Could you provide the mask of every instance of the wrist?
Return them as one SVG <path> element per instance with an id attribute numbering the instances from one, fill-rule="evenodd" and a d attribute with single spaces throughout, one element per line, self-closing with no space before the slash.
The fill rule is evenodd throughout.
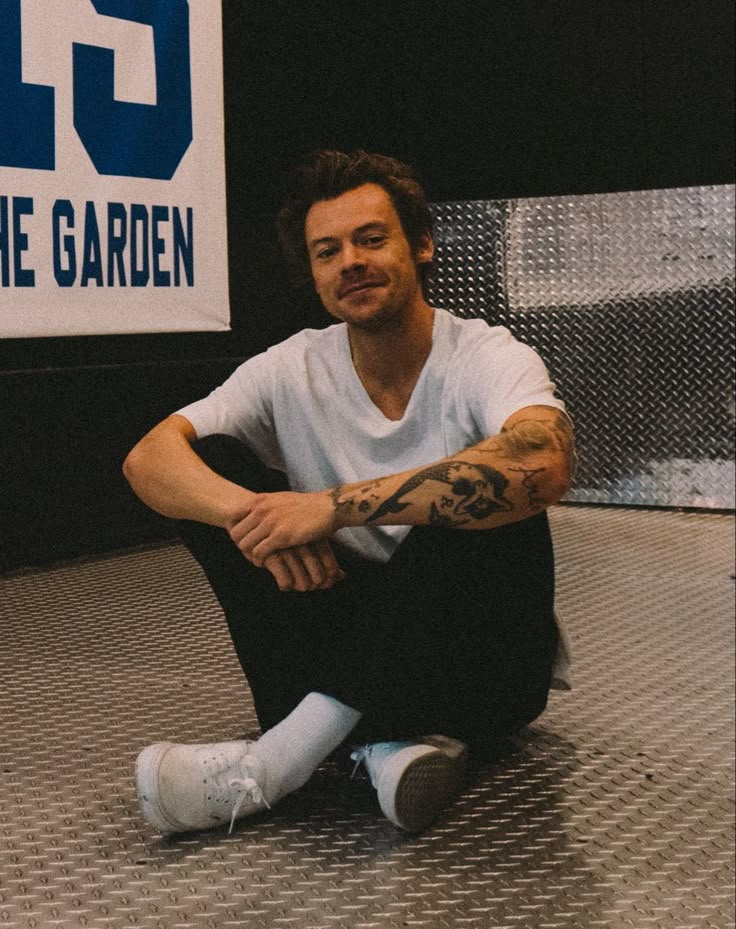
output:
<path id="1" fill-rule="evenodd" d="M 217 525 L 228 530 L 246 515 L 256 494 L 240 486 L 233 485 L 233 490 L 220 499 L 218 507 L 219 516 Z"/>
<path id="2" fill-rule="evenodd" d="M 350 514 L 351 504 L 343 499 L 344 486 L 340 485 L 327 491 L 327 499 L 331 508 L 334 531 L 347 527 L 351 525 L 348 518 Z"/>

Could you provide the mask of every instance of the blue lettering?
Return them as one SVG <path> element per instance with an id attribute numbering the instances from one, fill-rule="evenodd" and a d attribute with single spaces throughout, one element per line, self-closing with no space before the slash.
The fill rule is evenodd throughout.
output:
<path id="1" fill-rule="evenodd" d="M 9 277 L 9 267 L 10 239 L 8 217 L 8 200 L 7 196 L 0 196 L 0 286 L 4 287 L 8 287 L 10 282 Z"/>
<path id="2" fill-rule="evenodd" d="M 85 208 L 85 218 L 82 267 L 80 285 L 84 287 L 88 286 L 89 280 L 93 279 L 98 286 L 103 286 L 103 277 L 101 247 L 96 212 L 92 201 L 87 201 Z"/>
<path id="3" fill-rule="evenodd" d="M 95 202 L 86 200 L 83 225 L 75 228 L 75 208 L 69 199 L 56 199 L 53 208 L 53 266 L 56 282 L 61 287 L 97 285 L 111 287 L 164 287 L 181 286 L 183 277 L 187 286 L 194 286 L 193 209 L 158 205 L 107 203 L 107 219 L 101 230 Z M 34 274 L 21 268 L 19 258 L 9 266 L 8 259 L 12 242 L 8 228 L 8 217 L 19 249 L 25 250 L 27 242 L 17 216 L 33 211 L 33 203 L 26 198 L 14 198 L 11 211 L 7 197 L 0 197 L 0 271 L 6 284 L 14 268 L 20 270 L 21 277 Z M 173 255 L 173 274 L 166 259 Z M 31 286 L 27 276 L 25 286 Z"/>
<path id="4" fill-rule="evenodd" d="M 171 179 L 192 141 L 192 116 L 189 27 L 189 8 L 187 0 L 91 0 L 99 14 L 151 25 L 153 29 L 156 75 L 157 103 L 153 105 L 116 101 L 114 97 L 114 51 L 84 44 L 73 43 L 74 97 L 74 127 L 99 174 L 166 179 Z"/>
<path id="5" fill-rule="evenodd" d="M 20 216 L 25 215 L 32 215 L 34 211 L 33 199 L 28 197 L 13 197 L 13 243 L 15 283 L 16 287 L 35 287 L 35 274 L 33 270 L 23 268 L 21 252 L 28 250 L 28 235 L 22 231 Z"/>
<path id="6" fill-rule="evenodd" d="M 76 281 L 76 255 L 75 242 L 73 234 L 61 236 L 61 221 L 65 220 L 68 228 L 74 229 L 74 208 L 71 202 L 65 199 L 57 199 L 54 204 L 52 213 L 53 225 L 53 255 L 54 275 L 59 287 L 71 287 Z M 65 267 L 62 261 L 62 245 L 67 259 Z"/>
<path id="7" fill-rule="evenodd" d="M 159 257 L 165 253 L 165 240 L 159 236 L 159 222 L 169 222 L 169 209 L 165 206 L 153 206 L 152 211 L 152 247 L 153 281 L 154 286 L 161 287 L 169 287 L 171 276 L 169 271 L 160 270 Z"/>
<path id="8" fill-rule="evenodd" d="M 141 204 L 131 204 L 131 213 L 130 270 L 131 286 L 138 287 L 146 286 L 150 278 L 148 245 L 149 239 L 149 221 L 148 212 L 145 206 Z M 142 256 L 142 267 L 139 267 L 138 260 L 139 252 Z"/>
<path id="9" fill-rule="evenodd" d="M 53 170 L 55 166 L 55 93 L 53 88 L 39 85 L 27 84 L 22 81 L 21 40 L 21 0 L 7 0 L 2 5 L 2 24 L 0 28 L 0 129 L 0 165 L 34 169 Z"/>
<path id="10" fill-rule="evenodd" d="M 127 242 L 127 212 L 124 204 L 117 202 L 110 202 L 108 206 L 108 269 L 107 282 L 108 286 L 115 286 L 115 269 L 116 267 L 120 286 L 126 286 L 126 278 L 124 262 L 124 255 Z M 120 231 L 116 233 L 116 224 Z"/>
<path id="11" fill-rule="evenodd" d="M 22 217 L 34 214 L 34 200 L 30 197 L 14 197 L 0 196 L 0 286 L 35 287 L 35 270 L 23 268 L 23 252 L 28 252 L 28 235 L 22 227 Z M 10 260 L 12 251 L 12 265 Z"/>
<path id="12" fill-rule="evenodd" d="M 180 261 L 183 262 L 187 285 L 191 287 L 194 283 L 194 257 L 193 234 L 193 210 L 190 206 L 186 209 L 187 227 L 186 236 L 183 228 L 179 208 L 173 207 L 173 240 L 174 262 L 174 282 L 176 287 L 180 286 Z"/>

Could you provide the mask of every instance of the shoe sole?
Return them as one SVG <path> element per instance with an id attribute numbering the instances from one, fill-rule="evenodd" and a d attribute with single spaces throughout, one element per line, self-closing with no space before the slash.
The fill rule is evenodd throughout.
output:
<path id="1" fill-rule="evenodd" d="M 395 825 L 407 832 L 419 832 L 431 824 L 443 811 L 449 802 L 460 790 L 465 772 L 465 753 L 451 757 L 439 749 L 424 745 L 403 751 L 416 751 L 416 758 L 408 761 L 399 754 L 386 763 L 378 791 L 378 799 L 383 812 Z"/>
<path id="2" fill-rule="evenodd" d="M 183 830 L 182 825 L 168 816 L 158 797 L 159 771 L 163 759 L 173 744 L 169 742 L 159 742 L 148 746 L 140 753 L 137 760 L 135 773 L 138 797 L 142 813 L 147 821 L 162 832 L 169 833 Z"/>

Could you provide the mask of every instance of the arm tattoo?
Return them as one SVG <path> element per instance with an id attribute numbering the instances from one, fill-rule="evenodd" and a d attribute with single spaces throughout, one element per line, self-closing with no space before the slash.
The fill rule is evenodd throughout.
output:
<path id="1" fill-rule="evenodd" d="M 335 487 L 330 494 L 333 504 L 336 513 L 345 512 L 350 512 L 356 509 L 361 513 L 368 513 L 381 498 L 376 492 L 384 482 L 385 479 L 377 479 L 368 482 L 355 489 L 352 495 L 344 497 L 345 489 L 341 486 Z"/>
<path id="2" fill-rule="evenodd" d="M 538 481 L 534 478 L 542 473 L 547 469 L 539 468 L 531 470 L 513 468 L 509 470 L 525 475 L 521 483 L 527 494 L 528 506 L 532 512 L 538 512 L 546 507 L 548 503 L 540 493 L 540 487 Z"/>
<path id="3" fill-rule="evenodd" d="M 529 511 L 535 513 L 547 507 L 554 500 L 545 492 L 547 467 L 528 467 L 540 460 L 534 452 L 564 453 L 571 471 L 574 458 L 574 447 L 570 423 L 562 412 L 553 411 L 555 415 L 550 418 L 519 420 L 477 447 L 467 449 L 462 458 L 441 461 L 413 473 L 390 495 L 386 497 L 382 487 L 392 477 L 380 478 L 363 483 L 336 487 L 330 493 L 337 519 L 342 514 L 349 518 L 360 514 L 360 523 L 371 523 L 385 516 L 398 514 L 417 503 L 407 498 L 427 481 L 440 483 L 446 486 L 439 492 L 418 495 L 425 501 L 420 505 L 429 507 L 428 525 L 453 528 L 485 519 L 493 514 L 513 511 L 516 505 L 507 495 L 512 472 L 522 477 L 513 479 L 525 494 Z M 495 456 L 495 461 L 513 462 L 520 466 L 505 468 L 506 474 L 487 464 L 473 461 L 474 455 Z M 472 452 L 471 461 L 464 456 Z M 541 460 L 546 463 L 546 455 Z"/>
<path id="4" fill-rule="evenodd" d="M 468 523 L 471 519 L 480 520 L 496 512 L 510 511 L 514 504 L 503 495 L 509 482 L 500 472 L 486 465 L 453 460 L 433 465 L 418 472 L 406 481 L 367 518 L 365 522 L 371 522 L 385 515 L 399 513 L 411 505 L 410 501 L 401 502 L 403 498 L 426 481 L 438 481 L 448 485 L 450 490 L 441 495 L 438 508 L 436 500 L 430 503 L 429 524 L 453 527 Z"/>

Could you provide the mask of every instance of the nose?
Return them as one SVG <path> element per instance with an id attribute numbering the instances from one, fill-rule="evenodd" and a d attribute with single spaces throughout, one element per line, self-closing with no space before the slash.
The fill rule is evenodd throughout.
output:
<path id="1" fill-rule="evenodd" d="M 365 260 L 359 247 L 351 243 L 346 243 L 341 250 L 341 274 L 345 276 L 357 268 L 365 266 Z"/>

